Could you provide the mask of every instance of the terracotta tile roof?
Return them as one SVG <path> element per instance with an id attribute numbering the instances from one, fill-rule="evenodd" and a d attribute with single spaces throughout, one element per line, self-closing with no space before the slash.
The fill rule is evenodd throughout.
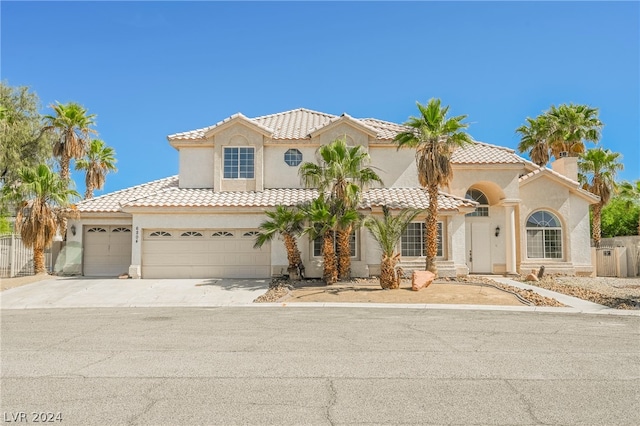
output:
<path id="1" fill-rule="evenodd" d="M 264 191 L 249 191 L 215 192 L 211 189 L 170 188 L 152 195 L 127 203 L 124 207 L 269 207 L 279 205 L 285 205 L 290 206 L 309 201 L 316 197 L 318 193 L 316 189 L 268 189 Z"/>
<path id="2" fill-rule="evenodd" d="M 302 108 L 293 110 L 249 119 L 239 113 L 231 116 L 211 126 L 190 131 L 173 134 L 168 136 L 168 140 L 200 140 L 204 138 L 206 133 L 212 129 L 238 117 L 246 118 L 262 128 L 272 134 L 272 140 L 287 140 L 306 139 L 312 131 L 317 130 L 342 117 Z M 402 126 L 396 124 L 374 119 L 359 119 L 347 116 L 378 133 L 378 139 L 392 139 Z"/>
<path id="3" fill-rule="evenodd" d="M 316 189 L 288 188 L 266 189 L 262 191 L 230 192 L 215 192 L 210 189 L 179 188 L 177 175 L 168 178 L 129 188 L 79 203 L 77 209 L 79 213 L 100 212 L 119 212 L 128 207 L 272 207 L 278 205 L 294 205 L 310 201 L 319 195 Z M 428 208 L 428 194 L 423 188 L 375 188 L 364 192 L 361 208 L 368 208 L 385 205 L 391 208 L 402 208 L 407 207 Z M 440 192 L 439 198 L 439 209 L 443 211 L 456 210 L 460 207 L 474 207 L 475 202 Z"/>
<path id="4" fill-rule="evenodd" d="M 172 188 L 177 188 L 178 184 L 178 175 L 154 181 L 106 194 L 87 200 L 82 201 L 76 204 L 78 212 L 120 212 L 122 205 L 157 193 Z"/>
<path id="5" fill-rule="evenodd" d="M 482 142 L 475 141 L 461 149 L 457 149 L 453 152 L 451 161 L 455 164 L 521 164 L 525 163 L 525 159 L 517 155 L 513 149 L 493 145 Z"/>
<path id="6" fill-rule="evenodd" d="M 324 113 L 302 108 L 298 109 L 259 117 L 257 117 L 252 120 L 266 127 L 273 129 L 273 139 L 282 139 L 286 140 L 301 139 L 307 138 L 312 129 L 322 127 L 338 117 L 334 115 Z"/>
<path id="7" fill-rule="evenodd" d="M 370 189 L 363 194 L 363 199 L 361 204 L 363 208 L 378 207 L 385 205 L 393 209 L 410 208 L 427 209 L 429 205 L 428 193 L 425 189 L 417 187 L 411 187 L 407 188 L 376 188 Z M 447 194 L 439 191 L 438 202 L 439 211 L 454 211 L 461 207 L 475 207 L 477 203 L 473 201 Z"/>

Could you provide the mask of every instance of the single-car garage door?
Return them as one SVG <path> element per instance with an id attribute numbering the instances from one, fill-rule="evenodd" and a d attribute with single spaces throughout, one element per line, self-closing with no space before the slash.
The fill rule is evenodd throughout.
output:
<path id="1" fill-rule="evenodd" d="M 117 276 L 128 272 L 131 261 L 132 238 L 131 240 L 131 226 L 85 226 L 84 230 L 83 245 L 84 249 L 83 254 L 83 274 L 86 276 Z"/>
<path id="2" fill-rule="evenodd" d="M 145 230 L 143 234 L 142 278 L 265 278 L 270 276 L 270 243 L 265 244 L 261 249 L 253 249 L 257 230 L 189 230 L 160 229 L 156 230 Z"/>

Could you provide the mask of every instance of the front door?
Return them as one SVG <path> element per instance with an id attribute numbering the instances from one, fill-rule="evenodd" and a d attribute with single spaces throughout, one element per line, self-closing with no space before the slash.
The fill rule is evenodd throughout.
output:
<path id="1" fill-rule="evenodd" d="M 471 273 L 491 273 L 491 241 L 490 224 L 481 222 L 468 223 L 466 243 L 467 254 L 467 264 Z"/>

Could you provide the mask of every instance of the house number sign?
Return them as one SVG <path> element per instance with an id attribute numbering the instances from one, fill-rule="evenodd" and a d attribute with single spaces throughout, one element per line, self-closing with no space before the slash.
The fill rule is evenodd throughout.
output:
<path id="1" fill-rule="evenodd" d="M 135 242 L 138 243 L 139 237 L 139 228 L 140 227 L 136 226 L 135 231 Z"/>

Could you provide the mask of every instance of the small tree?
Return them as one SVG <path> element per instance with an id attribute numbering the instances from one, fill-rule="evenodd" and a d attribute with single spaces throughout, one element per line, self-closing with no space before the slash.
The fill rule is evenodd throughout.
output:
<path id="1" fill-rule="evenodd" d="M 301 271 L 305 269 L 302 264 L 301 255 L 297 245 L 296 239 L 302 232 L 304 228 L 305 215 L 298 207 L 288 207 L 280 205 L 276 207 L 276 211 L 266 211 L 265 213 L 269 219 L 262 222 L 259 227 L 260 231 L 255 240 L 254 248 L 260 248 L 267 242 L 271 241 L 277 234 L 282 235 L 287 253 L 288 261 L 288 272 L 290 279 L 296 280 L 301 278 Z"/>
<path id="2" fill-rule="evenodd" d="M 374 216 L 368 216 L 364 221 L 364 225 L 369 231 L 373 238 L 377 241 L 382 252 L 381 263 L 380 284 L 383 289 L 392 289 L 399 288 L 400 282 L 400 278 L 397 273 L 396 266 L 400 257 L 400 253 L 396 253 L 395 250 L 402 235 L 408 225 L 423 210 L 407 209 L 403 209 L 394 217 L 387 206 L 382 206 L 383 214 L 382 219 Z"/>
<path id="3" fill-rule="evenodd" d="M 58 229 L 63 220 L 64 210 L 69 204 L 71 199 L 80 196 L 77 192 L 68 188 L 68 183 L 62 179 L 45 165 L 40 165 L 35 168 L 22 168 L 19 174 L 20 185 L 13 187 L 4 186 L 2 195 L 8 199 L 21 200 L 16 218 L 16 230 L 20 233 L 25 246 L 33 248 L 35 274 L 46 273 L 44 250 L 51 245 Z"/>

